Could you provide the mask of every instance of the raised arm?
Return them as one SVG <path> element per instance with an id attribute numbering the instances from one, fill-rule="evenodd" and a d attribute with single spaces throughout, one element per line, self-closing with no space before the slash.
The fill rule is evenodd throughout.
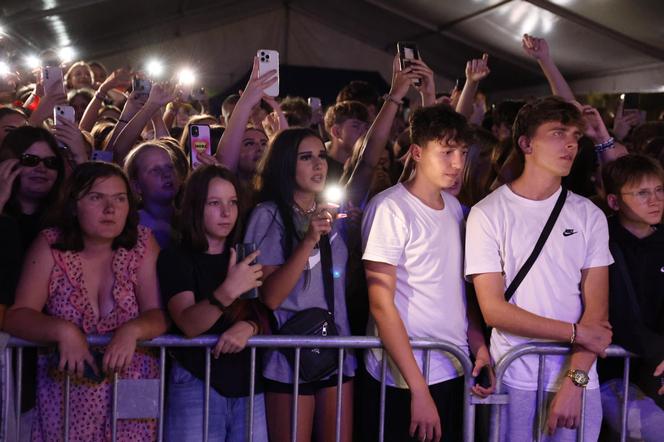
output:
<path id="1" fill-rule="evenodd" d="M 550 55 L 548 44 L 545 39 L 539 38 L 524 34 L 522 41 L 522 46 L 527 55 L 528 55 L 537 61 L 548 81 L 553 95 L 559 96 L 568 101 L 574 101 L 575 97 L 570 87 Z"/>
<path id="2" fill-rule="evenodd" d="M 391 129 L 399 108 L 400 104 L 415 80 L 421 77 L 414 71 L 416 66 L 421 73 L 426 65 L 414 65 L 400 71 L 398 56 L 393 59 L 392 82 L 390 91 L 377 116 L 365 136 L 361 155 L 346 186 L 349 201 L 355 205 L 360 205 L 365 196 L 370 184 L 372 175 L 390 138 Z"/>
<path id="3" fill-rule="evenodd" d="M 473 114 L 473 105 L 480 81 L 489 75 L 490 71 L 488 64 L 488 54 L 484 53 L 481 59 L 474 59 L 467 62 L 465 70 L 466 81 L 462 90 L 456 107 L 456 111 L 468 118 Z"/>
<path id="4" fill-rule="evenodd" d="M 121 131 L 119 135 L 111 147 L 114 153 L 114 161 L 119 164 L 123 163 L 124 159 L 140 136 L 141 132 L 147 123 L 151 121 L 153 115 L 164 105 L 172 99 L 173 90 L 173 86 L 167 83 L 155 83 L 152 87 L 146 103 L 131 119 Z"/>
<path id="5" fill-rule="evenodd" d="M 90 132 L 97 120 L 99 110 L 103 104 L 103 100 L 111 89 L 118 87 L 126 88 L 130 85 L 131 79 L 131 72 L 125 68 L 121 68 L 112 72 L 99 87 L 93 98 L 88 105 L 79 124 L 79 129 Z"/>
<path id="6" fill-rule="evenodd" d="M 246 127 L 254 107 L 259 104 L 264 95 L 264 90 L 276 82 L 278 77 L 276 71 L 270 71 L 259 77 L 259 65 L 258 58 L 254 57 L 253 65 L 250 78 L 235 107 L 225 130 L 219 142 L 216 153 L 216 156 L 219 161 L 233 172 L 237 171 L 242 141 Z"/>
<path id="7" fill-rule="evenodd" d="M 41 98 L 37 107 L 30 116 L 28 121 L 31 126 L 40 127 L 42 126 L 45 120 L 53 115 L 53 109 L 55 105 L 67 103 L 67 99 L 62 85 L 58 83 L 51 83 L 48 88 L 44 88 L 44 96 Z M 36 88 L 40 88 L 39 84 Z"/>
<path id="8" fill-rule="evenodd" d="M 591 139 L 596 147 L 598 157 L 601 166 L 605 165 L 614 160 L 628 154 L 626 147 L 622 144 L 614 140 L 611 146 L 611 137 L 598 111 L 590 105 L 581 105 L 577 102 L 574 102 L 581 111 L 586 122 L 585 135 Z M 606 146 L 604 149 L 600 146 Z"/>

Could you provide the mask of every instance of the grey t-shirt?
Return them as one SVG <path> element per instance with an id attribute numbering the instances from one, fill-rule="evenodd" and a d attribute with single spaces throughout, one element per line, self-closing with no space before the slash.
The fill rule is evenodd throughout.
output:
<path id="1" fill-rule="evenodd" d="M 252 212 L 243 242 L 254 242 L 261 253 L 257 260 L 261 265 L 279 266 L 284 264 L 284 226 L 276 205 L 270 201 L 258 205 Z M 315 248 L 309 258 L 308 263 L 291 292 L 278 309 L 273 312 L 278 327 L 282 326 L 288 319 L 298 312 L 312 307 L 327 308 L 324 293 L 321 262 L 319 249 Z M 335 322 L 340 336 L 350 336 L 350 330 L 345 299 L 345 275 L 348 251 L 340 233 L 342 219 L 335 223 L 330 234 L 334 278 Z M 293 371 L 284 355 L 279 350 L 267 350 L 264 360 L 264 376 L 269 379 L 285 383 L 293 383 Z M 346 355 L 344 363 L 344 376 L 353 376 L 356 366 L 355 356 L 351 352 Z M 295 229 L 306 231 L 308 223 L 306 216 L 293 212 Z"/>

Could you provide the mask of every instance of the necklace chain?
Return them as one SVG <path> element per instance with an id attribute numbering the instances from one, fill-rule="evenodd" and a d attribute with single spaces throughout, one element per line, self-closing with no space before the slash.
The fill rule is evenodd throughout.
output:
<path id="1" fill-rule="evenodd" d="M 309 215 L 315 212 L 315 211 L 317 207 L 315 200 L 311 208 L 307 210 L 302 209 L 297 203 L 293 203 L 293 208 L 299 213 L 303 215 Z"/>

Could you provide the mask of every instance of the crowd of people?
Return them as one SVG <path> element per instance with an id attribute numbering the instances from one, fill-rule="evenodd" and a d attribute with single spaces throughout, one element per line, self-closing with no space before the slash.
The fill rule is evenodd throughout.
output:
<path id="1" fill-rule="evenodd" d="M 538 356 L 520 357 L 503 376 L 510 400 L 502 414 L 500 432 L 503 441 L 527 441 L 544 432 L 545 440 L 574 441 L 584 403 L 584 440 L 609 439 L 619 428 L 623 389 L 622 363 L 603 358 L 611 342 L 639 355 L 632 365 L 628 402 L 641 413 L 629 422 L 630 437 L 656 441 L 664 417 L 664 230 L 660 229 L 664 207 L 664 121 L 646 121 L 639 109 L 598 110 L 579 101 L 554 63 L 545 40 L 525 34 L 522 48 L 541 68 L 551 88 L 551 96 L 489 104 L 479 85 L 490 73 L 488 55 L 467 62 L 464 85 L 446 94 L 436 90 L 433 71 L 419 58 L 404 66 L 395 55 L 389 93 L 381 98 L 369 83 L 352 81 L 325 110 L 300 97 L 275 98 L 265 92 L 279 80 L 277 71 L 260 72 L 257 57 L 244 90 L 225 99 L 220 109 L 210 109 L 208 101 L 175 82 L 152 82 L 142 74 L 122 67 L 109 72 L 101 63 L 80 61 L 65 66 L 47 50 L 34 77 L 5 76 L 0 99 L 0 328 L 11 335 L 44 344 L 37 352 L 24 351 L 21 430 L 32 441 L 60 441 L 64 425 L 63 383 L 69 374 L 69 438 L 78 441 L 110 441 L 112 379 L 151 379 L 160 376 L 158 353 L 136 344 L 166 333 L 217 336 L 210 367 L 209 441 L 245 441 L 248 412 L 253 414 L 253 441 L 289 441 L 294 421 L 299 442 L 335 440 L 338 365 L 343 364 L 340 440 L 378 440 L 381 369 L 387 364 L 385 441 L 458 441 L 462 437 L 464 379 L 460 367 L 443 351 L 414 351 L 408 338 L 427 338 L 455 344 L 473 359 L 474 395 L 485 397 L 495 392 L 494 363 L 519 344 L 544 341 L 570 344 L 570 355 L 546 357 L 543 372 L 546 417 L 537 422 Z M 164 434 L 171 441 L 202 440 L 207 355 L 200 349 L 180 347 L 169 349 Z M 340 362 L 325 351 L 301 359 L 297 416 L 293 421 L 293 353 L 271 348 L 260 352 L 253 407 L 250 411 L 250 337 L 260 334 L 378 335 L 386 350 L 348 351 Z M 119 419 L 118 441 L 153 441 L 158 426 L 154 419 Z M 88 346 L 89 334 L 110 334 L 108 346 Z M 63 67 L 63 81 L 49 81 L 44 72 Z M 404 98 L 414 90 L 421 98 L 407 110 Z M 209 145 L 194 137 L 200 128 L 209 128 Z M 74 109 L 71 118 L 58 115 L 65 105 Z"/>

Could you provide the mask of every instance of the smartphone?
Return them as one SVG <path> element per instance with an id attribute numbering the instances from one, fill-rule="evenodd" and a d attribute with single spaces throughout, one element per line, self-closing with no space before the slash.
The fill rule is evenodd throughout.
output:
<path id="1" fill-rule="evenodd" d="M 64 105 L 56 105 L 54 108 L 54 121 L 56 125 L 62 124 L 58 122 L 62 120 L 67 120 L 75 124 L 75 111 L 72 106 Z"/>
<path id="2" fill-rule="evenodd" d="M 491 386 L 491 382 L 489 374 L 489 367 L 485 365 L 481 369 L 480 374 L 476 377 L 475 378 L 475 384 L 479 385 L 484 388 L 490 388 Z"/>
<path id="3" fill-rule="evenodd" d="M 42 83 L 45 91 L 51 89 L 55 83 L 61 86 L 62 93 L 65 94 L 64 84 L 63 79 L 63 70 L 58 66 L 47 66 L 42 68 Z"/>
<path id="4" fill-rule="evenodd" d="M 417 46 L 414 42 L 398 42 L 397 47 L 399 55 L 400 69 L 403 70 L 410 66 L 410 60 L 416 59 L 419 60 L 420 56 Z M 421 86 L 421 79 L 416 79 L 413 83 L 417 86 Z"/>
<path id="5" fill-rule="evenodd" d="M 321 109 L 322 103 L 321 104 L 321 99 L 317 97 L 309 97 L 308 99 L 308 103 L 312 110 L 312 112 L 315 112 Z"/>
<path id="6" fill-rule="evenodd" d="M 113 162 L 113 153 L 112 151 L 102 150 L 96 150 L 96 149 L 92 151 L 91 157 L 92 161 L 94 161 Z"/>
<path id="7" fill-rule="evenodd" d="M 248 256 L 256 251 L 257 247 L 255 243 L 237 243 L 236 246 L 237 262 L 244 260 Z M 258 298 L 258 288 L 253 288 L 239 296 L 239 299 L 254 299 Z M 249 265 L 255 265 L 257 261 L 253 260 Z"/>
<path id="8" fill-rule="evenodd" d="M 623 110 L 632 109 L 638 109 L 639 107 L 639 94 L 637 93 L 625 93 L 627 94 L 622 94 L 624 95 L 624 99 Z"/>
<path id="9" fill-rule="evenodd" d="M 275 50 L 261 49 L 257 51 L 257 56 L 259 60 L 259 77 L 272 70 L 277 70 L 277 81 L 271 86 L 265 89 L 265 94 L 269 96 L 275 97 L 279 95 L 279 53 Z"/>
<path id="10" fill-rule="evenodd" d="M 132 90 L 144 95 L 149 95 L 151 88 L 152 84 L 150 80 L 146 79 L 142 79 L 135 76 L 132 80 Z"/>
<path id="11" fill-rule="evenodd" d="M 205 153 L 212 156 L 211 142 L 210 127 L 207 125 L 200 124 L 190 125 L 189 133 L 190 149 L 190 162 L 192 169 L 196 167 L 201 163 L 198 160 L 198 153 Z"/>

